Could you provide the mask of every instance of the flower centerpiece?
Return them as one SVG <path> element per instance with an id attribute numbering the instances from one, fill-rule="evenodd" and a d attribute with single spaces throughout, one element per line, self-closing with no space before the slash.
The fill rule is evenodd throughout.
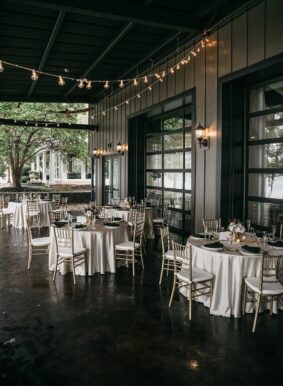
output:
<path id="1" fill-rule="evenodd" d="M 246 229 L 245 228 L 241 222 L 237 219 L 235 219 L 229 224 L 228 229 L 231 233 L 232 231 L 233 237 L 233 241 L 236 242 L 240 242 L 244 235 Z"/>
<path id="2" fill-rule="evenodd" d="M 94 225 L 95 220 L 95 216 L 97 212 L 97 209 L 95 207 L 87 206 L 86 208 L 85 206 L 86 220 L 86 224 L 87 226 L 91 226 Z"/>

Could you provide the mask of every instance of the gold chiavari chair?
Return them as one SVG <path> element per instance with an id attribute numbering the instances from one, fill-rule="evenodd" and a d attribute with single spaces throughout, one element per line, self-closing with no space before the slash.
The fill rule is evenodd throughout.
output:
<path id="1" fill-rule="evenodd" d="M 161 232 L 159 230 L 167 224 L 168 216 L 168 212 L 169 204 L 165 203 L 167 204 L 164 204 L 162 213 L 162 217 L 158 217 L 153 219 L 153 223 L 156 234 Z M 156 232 L 157 231 L 159 232 Z"/>
<path id="2" fill-rule="evenodd" d="M 64 220 L 64 212 L 62 211 L 52 211 L 48 213 L 49 219 L 49 221 L 50 225 L 54 224 L 55 222 Z"/>
<path id="3" fill-rule="evenodd" d="M 0 222 L 1 230 L 4 226 L 8 225 L 8 226 L 12 224 L 13 216 L 13 211 L 10 209 L 6 207 L 4 196 L 0 196 Z"/>
<path id="4" fill-rule="evenodd" d="M 203 230 L 205 233 L 205 230 L 210 231 L 217 231 L 221 226 L 221 220 L 219 219 L 203 219 Z"/>
<path id="5" fill-rule="evenodd" d="M 213 275 L 210 273 L 201 269 L 192 266 L 192 249 L 191 245 L 187 246 L 182 245 L 173 241 L 172 242 L 174 262 L 174 279 L 169 305 L 170 308 L 171 306 L 176 288 L 186 287 L 188 291 L 188 295 L 187 298 L 189 302 L 189 321 L 192 317 L 192 300 L 199 296 L 205 295 L 209 296 L 211 301 L 213 286 Z"/>
<path id="6" fill-rule="evenodd" d="M 31 220 L 33 225 L 35 225 L 35 223 L 38 228 L 40 227 L 40 215 L 39 204 L 38 200 L 27 200 L 26 205 L 26 211 L 27 217 Z"/>
<path id="7" fill-rule="evenodd" d="M 33 238 L 32 231 L 32 223 L 31 218 L 27 217 L 27 229 L 29 245 L 28 254 L 28 269 L 30 269 L 32 261 L 32 257 L 35 255 L 47 255 L 49 250 L 50 242 L 50 237 L 47 237 Z"/>
<path id="8" fill-rule="evenodd" d="M 55 203 L 55 209 L 60 209 L 61 195 L 62 194 L 53 194 L 52 198 Z"/>
<path id="9" fill-rule="evenodd" d="M 283 261 L 283 254 L 275 256 L 267 253 L 263 252 L 261 256 L 261 260 L 260 275 L 255 277 L 246 277 L 245 282 L 242 311 L 243 315 L 245 314 L 246 306 L 247 302 L 251 303 L 255 311 L 254 320 L 252 330 L 253 334 L 255 332 L 258 316 L 261 301 L 265 298 L 265 299 L 270 305 L 270 314 L 274 313 L 273 312 L 273 302 L 277 300 L 282 303 L 283 297 L 283 287 L 279 279 L 279 274 L 282 269 Z"/>
<path id="10" fill-rule="evenodd" d="M 72 227 L 62 228 L 53 227 L 54 231 L 56 246 L 56 262 L 55 269 L 53 277 L 53 281 L 55 281 L 58 265 L 65 264 L 71 265 L 73 273 L 73 280 L 75 286 L 76 282 L 75 268 L 80 265 L 84 264 L 87 273 L 87 248 L 76 248 L 74 245 L 74 231 Z"/>
<path id="11" fill-rule="evenodd" d="M 133 278 L 135 275 L 135 269 L 136 257 L 140 258 L 141 263 L 142 265 L 142 269 L 144 269 L 143 254 L 143 241 L 144 225 L 144 221 L 138 221 L 138 220 L 134 222 L 133 226 L 132 241 L 127 241 L 121 242 L 115 245 L 115 259 L 125 261 L 127 265 L 128 263 L 132 263 L 132 270 Z"/>

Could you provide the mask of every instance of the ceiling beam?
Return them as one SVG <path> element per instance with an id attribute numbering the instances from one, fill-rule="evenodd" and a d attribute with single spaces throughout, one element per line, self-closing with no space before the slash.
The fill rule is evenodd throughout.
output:
<path id="1" fill-rule="evenodd" d="M 14 126 L 29 127 L 35 127 L 48 129 L 49 128 L 61 129 L 76 130 L 80 130 L 97 131 L 98 129 L 98 125 L 77 124 L 71 123 L 71 124 L 63 122 L 60 123 L 43 121 L 31 121 L 8 119 L 0 119 L 0 125 Z"/>
<path id="2" fill-rule="evenodd" d="M 42 71 L 47 60 L 56 38 L 61 26 L 66 13 L 66 11 L 62 10 L 60 10 L 60 11 L 53 29 L 45 49 L 39 65 L 37 69 L 38 71 Z M 32 81 L 31 85 L 28 92 L 28 96 L 29 98 L 32 94 L 37 83 L 37 81 Z"/>
<path id="3" fill-rule="evenodd" d="M 127 75 L 137 70 L 137 68 L 151 58 L 163 48 L 172 41 L 178 38 L 178 36 L 182 34 L 183 31 L 180 31 L 164 40 L 158 44 L 143 57 L 138 61 L 133 64 L 125 71 L 117 76 L 117 79 L 122 79 Z M 104 94 L 104 89 L 103 89 L 93 96 L 93 100 L 94 99 L 98 97 L 103 94 Z"/>
<path id="4" fill-rule="evenodd" d="M 104 58 L 112 49 L 112 48 L 118 44 L 121 40 L 128 32 L 134 25 L 134 23 L 128 23 L 115 37 L 110 43 L 100 54 L 95 60 L 88 68 L 79 78 L 79 79 L 83 79 L 87 77 L 89 73 L 93 71 L 94 69 Z M 75 83 L 64 95 L 64 97 L 68 97 L 75 89 L 77 86 Z"/>
<path id="5" fill-rule="evenodd" d="M 105 0 L 103 1 L 75 0 L 9 0 L 12 2 L 19 2 L 27 5 L 52 9 L 62 9 L 69 12 L 113 20 L 152 26 L 164 29 L 191 32 L 200 32 L 206 27 L 199 22 L 193 13 L 187 12 L 172 8 L 167 9 L 158 5 L 152 5 L 148 7 L 144 4 L 134 4 L 129 0 L 121 2 L 122 1 L 113 1 Z"/>

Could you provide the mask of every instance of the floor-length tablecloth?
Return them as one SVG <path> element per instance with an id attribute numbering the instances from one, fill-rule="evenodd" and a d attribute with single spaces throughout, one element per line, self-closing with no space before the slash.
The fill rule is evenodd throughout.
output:
<path id="1" fill-rule="evenodd" d="M 82 248 L 86 248 L 88 253 L 88 260 L 87 275 L 93 275 L 99 273 L 103 274 L 107 272 L 116 273 L 115 250 L 115 244 L 123 241 L 128 240 L 128 224 L 125 222 L 121 222 L 118 228 L 106 228 L 101 221 L 95 223 L 95 230 L 82 229 L 74 230 L 74 244 L 76 249 Z M 49 269 L 54 272 L 56 259 L 56 245 L 53 227 L 51 230 L 51 242 L 49 254 Z M 86 276 L 86 271 L 84 265 L 76 267 L 76 275 Z M 61 273 L 64 274 L 71 271 L 71 266 L 61 264 L 59 267 Z"/>
<path id="2" fill-rule="evenodd" d="M 244 282 L 244 278 L 248 276 L 259 276 L 261 260 L 260 256 L 250 255 L 243 256 L 238 251 L 241 247 L 241 243 L 232 245 L 237 250 L 226 250 L 222 252 L 216 252 L 209 250 L 204 250 L 201 246 L 205 241 L 193 240 L 189 238 L 187 243 L 192 245 L 192 259 L 193 265 L 213 274 L 214 276 L 214 282 L 213 293 L 211 301 L 210 314 L 228 317 L 232 316 L 237 317 L 241 317 L 242 294 Z M 204 303 L 204 305 L 209 307 L 209 298 L 205 296 L 195 299 Z M 251 313 L 252 309 L 249 304 L 246 311 Z M 273 307 L 278 307 L 275 303 Z M 183 289 L 181 293 L 185 294 Z M 272 311 L 276 312 L 277 308 Z"/>
<path id="3" fill-rule="evenodd" d="M 26 228 L 27 224 L 26 223 L 26 202 L 14 202 L 10 201 L 8 205 L 8 209 L 11 209 L 13 212 L 13 226 L 16 228 Z M 54 209 L 55 209 L 56 205 L 56 203 L 51 201 L 39 201 L 40 223 L 40 227 L 48 227 L 49 225 L 49 217 L 48 213 Z"/>

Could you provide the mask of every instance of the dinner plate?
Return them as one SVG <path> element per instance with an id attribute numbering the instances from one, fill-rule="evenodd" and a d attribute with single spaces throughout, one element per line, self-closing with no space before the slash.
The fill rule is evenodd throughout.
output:
<path id="1" fill-rule="evenodd" d="M 249 252 L 243 251 L 244 250 L 239 250 L 239 253 L 243 256 L 253 256 L 258 257 L 256 256 L 261 256 L 261 254 L 257 254 Z"/>
<path id="2" fill-rule="evenodd" d="M 225 250 L 224 249 L 224 247 L 214 248 L 210 248 L 203 245 L 202 248 L 206 250 L 213 251 L 217 252 Z"/>
<path id="3" fill-rule="evenodd" d="M 271 245 L 272 249 L 277 249 L 275 250 L 279 249 L 277 250 L 283 250 L 283 247 L 281 246 L 279 246 Z"/>

